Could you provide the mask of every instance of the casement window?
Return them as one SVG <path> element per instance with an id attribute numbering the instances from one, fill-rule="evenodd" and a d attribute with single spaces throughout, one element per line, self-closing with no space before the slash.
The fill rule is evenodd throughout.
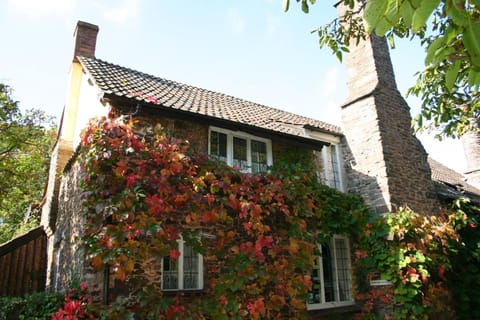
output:
<path id="1" fill-rule="evenodd" d="M 184 240 L 180 239 L 178 242 L 178 249 L 180 253 L 179 257 L 177 259 L 173 259 L 169 256 L 162 259 L 162 282 L 161 284 L 162 290 L 168 291 L 189 290 L 198 290 L 203 289 L 203 258 L 201 254 L 195 252 L 191 246 L 186 244 Z"/>
<path id="2" fill-rule="evenodd" d="M 325 184 L 340 191 L 344 191 L 343 186 L 341 174 L 341 157 L 338 146 L 334 144 L 329 145 L 331 146 L 325 146 L 322 148 L 323 168 L 324 172 L 320 175 L 324 177 L 323 178 Z"/>
<path id="3" fill-rule="evenodd" d="M 226 162 L 228 165 L 239 168 L 243 172 L 249 172 L 256 173 L 268 171 L 268 167 L 272 165 L 272 149 L 270 140 L 239 132 L 235 132 L 219 128 L 211 127 L 209 137 L 209 155 L 213 158 Z"/>
<path id="4" fill-rule="evenodd" d="M 352 289 L 351 263 L 349 242 L 348 238 L 341 236 L 334 236 L 328 243 L 319 245 L 320 254 L 315 260 L 315 266 L 311 273 L 312 281 L 312 290 L 309 295 L 306 307 L 310 310 L 346 306 L 354 304 Z"/>

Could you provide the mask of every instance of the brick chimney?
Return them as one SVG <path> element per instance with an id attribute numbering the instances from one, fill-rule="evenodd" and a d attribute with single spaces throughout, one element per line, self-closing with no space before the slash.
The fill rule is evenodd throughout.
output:
<path id="1" fill-rule="evenodd" d="M 467 165 L 467 171 L 464 173 L 467 178 L 467 183 L 480 188 L 480 119 L 474 119 L 474 129 L 464 134 L 461 138 L 466 159 Z"/>
<path id="2" fill-rule="evenodd" d="M 413 134 L 409 107 L 397 89 L 391 60 L 385 39 L 373 35 L 350 49 L 350 53 L 345 56 L 347 70 L 348 100 L 342 107 L 342 125 L 345 135 L 345 161 L 348 178 L 347 191 L 358 194 L 378 213 L 392 212 L 401 207 L 407 206 L 419 213 L 428 214 L 434 213 L 438 206 L 436 195 L 431 177 L 431 171 L 427 161 L 427 153 L 419 141 Z"/>
<path id="3" fill-rule="evenodd" d="M 99 30 L 99 26 L 82 21 L 78 21 L 74 34 L 74 44 L 73 61 L 78 63 L 77 56 L 82 56 L 92 58 L 95 56 L 95 52 L 97 36 Z"/>

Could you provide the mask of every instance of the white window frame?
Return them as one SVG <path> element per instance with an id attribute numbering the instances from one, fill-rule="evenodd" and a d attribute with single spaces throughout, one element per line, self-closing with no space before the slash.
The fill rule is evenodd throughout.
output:
<path id="1" fill-rule="evenodd" d="M 198 268 L 197 266 L 198 274 L 198 284 L 196 288 L 184 288 L 184 252 L 185 242 L 182 237 L 177 241 L 178 245 L 178 249 L 180 253 L 179 257 L 177 258 L 178 266 L 178 287 L 173 289 L 171 288 L 164 289 L 164 279 L 163 275 L 164 269 L 164 258 L 162 258 L 161 269 L 161 290 L 167 292 L 188 291 L 203 290 L 204 286 L 204 279 L 203 260 L 203 256 L 199 253 L 197 253 L 198 261 Z"/>
<path id="2" fill-rule="evenodd" d="M 335 301 L 326 302 L 325 299 L 324 275 L 323 264 L 323 259 L 321 255 L 317 256 L 316 258 L 317 260 L 321 287 L 320 289 L 321 303 L 307 303 L 307 310 L 316 310 L 349 306 L 355 305 L 355 301 L 353 297 L 353 282 L 351 273 L 352 269 L 350 249 L 350 242 L 348 237 L 338 235 L 334 235 L 327 244 L 330 247 L 333 261 L 332 270 L 335 274 L 334 284 L 335 286 L 334 295 L 335 293 Z M 343 301 L 339 301 L 339 281 L 337 261 L 337 253 L 335 241 L 336 239 L 340 239 L 345 241 L 347 253 L 347 259 L 348 268 L 350 273 L 348 278 L 350 293 L 351 296 L 349 300 Z M 321 254 L 322 248 L 320 244 L 318 246 Z"/>
<path id="3" fill-rule="evenodd" d="M 248 169 L 243 171 L 247 172 L 251 172 L 252 164 L 251 141 L 252 140 L 263 142 L 266 144 L 267 160 L 267 166 L 273 166 L 272 145 L 271 140 L 253 135 L 244 132 L 238 131 L 234 131 L 217 127 L 212 126 L 209 128 L 208 139 L 208 154 L 211 155 L 211 132 L 213 131 L 225 134 L 227 135 L 227 165 L 232 166 L 233 164 L 233 154 L 234 156 L 233 143 L 234 137 L 244 139 L 247 141 L 247 165 Z"/>

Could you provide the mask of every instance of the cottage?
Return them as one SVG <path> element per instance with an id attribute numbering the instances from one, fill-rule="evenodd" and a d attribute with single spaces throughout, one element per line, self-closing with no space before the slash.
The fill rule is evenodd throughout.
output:
<path id="1" fill-rule="evenodd" d="M 419 212 L 427 214 L 436 210 L 446 201 L 458 196 L 459 192 L 478 200 L 480 190 L 464 183 L 462 176 L 429 159 L 421 144 L 411 133 L 409 108 L 397 90 L 387 47 L 384 39 L 373 37 L 352 50 L 347 57 L 349 97 L 347 102 L 341 107 L 343 128 L 323 122 L 219 93 L 165 79 L 113 64 L 94 57 L 98 27 L 89 23 L 78 22 L 74 36 L 75 46 L 70 74 L 69 91 L 58 138 L 52 157 L 49 179 L 41 222 L 48 236 L 47 286 L 55 290 L 63 289 L 76 272 L 89 281 L 100 296 L 107 297 L 111 286 L 108 281 L 108 274 L 98 274 L 88 271 L 83 254 L 78 248 L 78 240 L 83 231 L 82 209 L 79 202 L 78 165 L 75 161 L 81 131 L 92 117 L 104 116 L 111 112 L 134 115 L 141 121 L 151 124 L 161 124 L 170 135 L 187 139 L 196 152 L 216 157 L 246 172 L 263 172 L 275 162 L 279 153 L 286 150 L 305 149 L 315 152 L 318 178 L 325 184 L 342 191 L 360 194 L 370 206 L 380 214 L 393 211 L 401 206 L 407 205 Z M 310 310 L 353 306 L 349 240 L 339 235 L 321 249 L 330 252 L 319 258 L 318 265 L 330 266 L 318 271 L 317 278 L 320 285 L 307 305 Z M 167 262 L 162 265 L 162 287 L 166 290 L 203 289 L 202 257 L 196 254 L 187 246 L 180 245 L 181 259 L 189 259 L 190 263 L 181 263 L 173 269 Z"/>

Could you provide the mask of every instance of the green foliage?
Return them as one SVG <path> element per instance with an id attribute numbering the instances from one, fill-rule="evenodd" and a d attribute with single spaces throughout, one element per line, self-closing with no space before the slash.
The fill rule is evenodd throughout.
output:
<path id="1" fill-rule="evenodd" d="M 426 51 L 425 69 L 418 73 L 417 84 L 409 89 L 407 93 L 421 97 L 422 101 L 421 113 L 414 119 L 418 130 L 434 129 L 439 131 L 438 137 L 447 136 L 460 136 L 475 126 L 472 120 L 480 115 L 479 91 L 480 87 L 480 25 L 480 10 L 478 1 L 438 0 L 411 1 L 407 0 L 370 0 L 366 1 L 354 0 L 344 0 L 339 3 L 345 7 L 339 17 L 315 30 L 318 34 L 320 47 L 329 47 L 341 62 L 343 52 L 347 52 L 350 45 L 358 42 L 374 32 L 377 36 L 386 36 L 391 46 L 394 47 L 394 37 L 418 39 Z M 308 13 L 308 1 L 302 1 L 302 8 L 306 7 L 304 12 Z"/>
<path id="2" fill-rule="evenodd" d="M 52 315 L 60 306 L 64 298 L 62 294 L 56 293 L 39 292 L 20 297 L 0 297 L 0 319 L 39 320 L 50 320 Z"/>
<path id="3" fill-rule="evenodd" d="M 383 217 L 366 226 L 355 245 L 356 267 L 355 265 L 358 293 L 357 298 L 365 302 L 365 314 L 372 313 L 378 301 L 390 306 L 388 312 L 393 319 L 444 318 L 475 318 L 472 314 L 474 307 L 480 303 L 480 296 L 476 291 L 475 283 L 480 282 L 480 271 L 478 265 L 480 254 L 477 220 L 479 212 L 477 207 L 463 206 L 450 216 L 420 216 L 407 209 L 403 209 Z M 370 287 L 367 282 L 377 279 L 388 280 L 392 285 L 391 289 L 379 293 L 375 287 Z M 463 210 L 469 210 L 468 216 Z"/>
<path id="4" fill-rule="evenodd" d="M 84 203 L 87 209 L 87 226 L 84 243 L 93 266 L 98 269 L 110 266 L 117 280 L 131 284 L 131 294 L 104 311 L 105 317 L 114 318 L 125 313 L 125 308 L 137 318 L 180 317 L 226 319 L 287 317 L 294 319 L 307 317 L 305 301 L 311 285 L 309 271 L 313 266 L 317 242 L 324 242 L 334 234 L 355 234 L 366 215 L 366 210 L 359 199 L 320 185 L 315 177 L 308 154 L 300 152 L 284 156 L 290 158 L 278 161 L 271 174 L 257 175 L 241 173 L 221 163 L 202 160 L 188 154 L 188 146 L 181 142 L 167 139 L 155 128 L 138 128 L 139 135 L 133 129 L 133 122 L 127 123 L 121 118 L 93 122 L 83 135 L 80 159 L 84 173 Z M 177 242 L 181 234 L 186 243 L 203 255 L 208 282 L 200 295 L 170 296 L 163 292 L 156 277 L 159 271 L 158 263 L 163 257 L 178 258 Z M 137 284 L 130 281 L 139 271 L 144 273 L 145 281 Z"/>
<path id="5" fill-rule="evenodd" d="M 456 204 L 458 215 L 455 221 L 455 227 L 458 232 L 461 241 L 452 242 L 452 250 L 456 255 L 450 256 L 451 270 L 447 270 L 448 285 L 452 292 L 454 297 L 455 308 L 460 319 L 476 319 L 480 318 L 480 311 L 477 306 L 480 305 L 480 293 L 478 289 L 480 285 L 480 234 L 479 230 L 480 214 L 479 208 L 463 201 L 459 200 Z"/>
<path id="6" fill-rule="evenodd" d="M 38 217 L 32 217 L 24 222 L 24 216 L 30 208 L 32 204 L 41 200 L 46 183 L 49 161 L 49 155 L 55 139 L 55 132 L 52 119 L 39 110 L 29 110 L 23 113 L 19 108 L 18 103 L 11 98 L 11 89 L 7 86 L 0 83 L 0 142 L 0 244 L 9 240 L 14 236 L 24 232 L 38 225 Z"/>

